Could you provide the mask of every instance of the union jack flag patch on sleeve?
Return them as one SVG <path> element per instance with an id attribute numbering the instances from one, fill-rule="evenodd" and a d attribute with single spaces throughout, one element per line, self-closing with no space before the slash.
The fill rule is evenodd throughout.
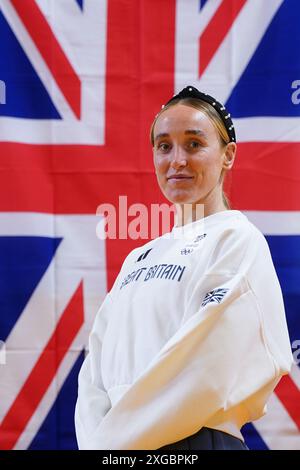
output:
<path id="1" fill-rule="evenodd" d="M 205 306 L 209 303 L 211 302 L 215 302 L 220 303 L 225 295 L 229 289 L 227 288 L 219 288 L 211 291 L 206 294 L 201 305 L 201 306 Z"/>

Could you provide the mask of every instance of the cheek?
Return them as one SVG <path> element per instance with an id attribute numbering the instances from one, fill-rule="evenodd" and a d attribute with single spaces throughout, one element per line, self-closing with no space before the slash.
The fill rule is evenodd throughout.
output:
<path id="1" fill-rule="evenodd" d="M 192 165 L 194 170 L 200 175 L 202 175 L 205 179 L 209 179 L 215 177 L 213 176 L 221 170 L 221 159 L 214 154 L 205 154 L 200 157 L 196 158 L 191 164 Z"/>
<path id="2" fill-rule="evenodd" d="M 155 169 L 158 174 L 163 174 L 167 171 L 168 165 L 167 160 L 168 159 L 157 156 L 154 156 L 154 165 Z"/>

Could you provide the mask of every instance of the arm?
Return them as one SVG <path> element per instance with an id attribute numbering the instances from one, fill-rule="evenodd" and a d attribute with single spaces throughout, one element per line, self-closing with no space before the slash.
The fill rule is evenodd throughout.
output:
<path id="1" fill-rule="evenodd" d="M 79 449 L 88 449 L 91 441 L 91 437 L 107 413 L 111 408 L 112 405 L 102 380 L 101 369 L 102 345 L 104 336 L 107 326 L 112 303 L 114 300 L 115 292 L 118 288 L 122 274 L 122 270 L 130 256 L 135 256 L 135 250 L 133 250 L 124 261 L 111 289 L 107 294 L 97 313 L 89 338 L 89 351 L 82 365 L 78 378 L 78 395 L 75 410 L 75 430 Z"/>
<path id="2" fill-rule="evenodd" d="M 285 373 L 278 365 L 266 342 L 258 296 L 251 287 L 247 274 L 253 271 L 253 262 L 257 262 L 257 254 L 251 253 L 244 249 L 242 236 L 228 240 L 228 247 L 216 255 L 216 260 L 197 284 L 179 330 L 165 345 L 143 373 L 132 386 L 106 415 L 90 437 L 87 449 L 155 449 L 193 434 L 218 412 L 225 411 L 254 396 L 259 390 L 268 387 L 272 390 L 278 381 L 278 377 Z M 220 303 L 213 301 L 201 305 L 206 293 L 219 288 L 227 291 Z M 268 301 L 270 312 L 274 309 L 281 309 L 282 305 L 273 304 L 271 297 Z M 273 283 L 273 277 L 266 272 L 266 282 Z M 279 287 L 274 284 L 269 286 L 271 291 Z M 259 295 L 264 296 L 264 290 L 260 290 Z M 234 259 L 234 266 L 228 261 Z M 246 261 L 239 261 L 238 257 Z"/>

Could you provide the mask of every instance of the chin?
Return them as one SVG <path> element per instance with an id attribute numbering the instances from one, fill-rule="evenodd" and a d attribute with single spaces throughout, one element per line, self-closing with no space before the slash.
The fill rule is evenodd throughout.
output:
<path id="1" fill-rule="evenodd" d="M 181 204 L 196 203 L 194 202 L 200 199 L 200 197 L 196 198 L 191 195 L 189 191 L 185 191 L 182 190 L 178 191 L 164 191 L 164 194 L 167 199 L 174 204 Z"/>

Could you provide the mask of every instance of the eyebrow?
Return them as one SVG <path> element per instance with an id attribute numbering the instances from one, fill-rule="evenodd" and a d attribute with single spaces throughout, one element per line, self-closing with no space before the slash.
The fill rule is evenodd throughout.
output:
<path id="1" fill-rule="evenodd" d="M 154 139 L 154 141 L 156 141 L 161 138 L 164 137 L 169 137 L 169 134 L 167 133 L 159 133 Z"/>
<path id="2" fill-rule="evenodd" d="M 199 135 L 205 137 L 206 137 L 206 135 L 203 131 L 196 129 L 189 129 L 185 131 L 184 134 L 189 135 Z"/>
<path id="3" fill-rule="evenodd" d="M 206 137 L 206 134 L 202 131 L 198 129 L 188 129 L 183 133 L 186 135 L 195 135 L 199 136 Z M 156 141 L 161 138 L 165 137 L 169 137 L 170 135 L 167 133 L 160 133 L 155 137 L 154 141 Z"/>

